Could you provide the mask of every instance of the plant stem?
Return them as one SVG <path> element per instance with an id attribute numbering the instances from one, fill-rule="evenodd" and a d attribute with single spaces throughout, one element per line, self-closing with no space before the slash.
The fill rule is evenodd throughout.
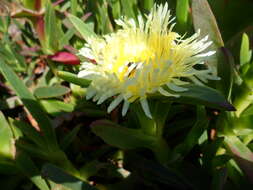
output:
<path id="1" fill-rule="evenodd" d="M 159 162 L 163 165 L 166 165 L 169 159 L 169 154 L 170 150 L 168 145 L 166 141 L 162 138 L 160 138 L 160 140 L 159 138 L 157 142 L 152 148 L 153 153 L 154 151 L 155 156 L 158 161 Z"/>

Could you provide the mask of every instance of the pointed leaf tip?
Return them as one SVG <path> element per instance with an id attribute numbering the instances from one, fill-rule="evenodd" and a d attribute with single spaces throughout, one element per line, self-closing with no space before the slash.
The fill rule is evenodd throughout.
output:
<path id="1" fill-rule="evenodd" d="M 71 65 L 79 65 L 80 63 L 80 62 L 79 58 L 75 55 L 71 53 L 67 52 L 58 52 L 53 55 L 47 57 L 53 61 L 59 62 L 64 64 Z"/>

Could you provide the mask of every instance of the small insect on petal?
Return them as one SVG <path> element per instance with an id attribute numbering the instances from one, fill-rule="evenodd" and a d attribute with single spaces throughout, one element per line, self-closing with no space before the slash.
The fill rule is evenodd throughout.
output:
<path id="1" fill-rule="evenodd" d="M 67 52 L 58 52 L 53 55 L 47 57 L 53 61 L 61 63 L 68 65 L 79 65 L 80 63 L 80 62 L 79 58 L 75 55 L 71 53 Z"/>

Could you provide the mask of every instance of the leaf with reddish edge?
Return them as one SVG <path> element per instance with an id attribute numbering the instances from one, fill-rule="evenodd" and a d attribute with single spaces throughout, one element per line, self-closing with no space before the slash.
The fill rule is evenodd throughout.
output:
<path id="1" fill-rule="evenodd" d="M 45 33 L 44 20 L 43 16 L 39 16 L 36 21 L 36 31 L 38 35 L 39 39 L 41 42 L 41 44 L 44 40 L 45 42 Z"/>
<path id="2" fill-rule="evenodd" d="M 35 0 L 35 2 L 34 9 L 38 11 L 41 9 L 41 0 Z"/>
<path id="3" fill-rule="evenodd" d="M 47 57 L 53 61 L 59 62 L 64 64 L 71 65 L 79 65 L 80 63 L 80 62 L 79 58 L 75 55 L 71 53 L 67 52 L 58 52 L 53 55 Z"/>
<path id="4" fill-rule="evenodd" d="M 229 150 L 233 155 L 236 162 L 243 171 L 247 176 L 250 182 L 253 184 L 253 153 L 238 137 L 234 136 L 226 136 L 224 140 L 225 140 L 225 143 Z"/>

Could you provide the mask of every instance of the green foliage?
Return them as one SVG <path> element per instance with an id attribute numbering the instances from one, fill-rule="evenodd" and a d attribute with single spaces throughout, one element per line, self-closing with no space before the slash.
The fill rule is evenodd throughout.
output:
<path id="1" fill-rule="evenodd" d="M 72 0 L 68 1 L 30 0 L 1 0 L 0 5 L 0 145 L 0 185 L 5 190 L 78 190 L 159 189 L 194 189 L 199 190 L 209 188 L 214 190 L 233 189 L 252 189 L 253 155 L 253 106 L 252 25 L 253 18 L 252 14 L 253 2 L 246 0 L 135 0 Z M 87 87 L 93 82 L 76 76 L 80 67 L 79 62 L 96 61 L 79 56 L 74 64 L 63 57 L 60 63 L 52 60 L 52 56 L 62 52 L 75 57 L 89 38 L 113 32 L 121 28 L 116 25 L 115 19 L 126 17 L 137 20 L 139 14 L 145 17 L 155 4 L 164 4 L 166 1 L 177 24 L 173 31 L 187 36 L 200 30 L 200 38 L 207 36 L 213 43 L 207 51 L 212 50 L 217 52 L 208 63 L 221 79 L 201 86 L 189 84 L 183 86 L 187 91 L 177 92 L 181 97 L 162 97 L 157 94 L 149 98 L 149 106 L 153 119 L 146 117 L 138 100 L 132 103 L 126 116 L 120 116 L 121 105 L 108 115 L 106 111 L 109 101 L 99 105 L 85 99 Z M 168 88 L 164 87 L 170 93 L 174 93 Z M 10 14 L 6 13 L 7 7 Z"/>

